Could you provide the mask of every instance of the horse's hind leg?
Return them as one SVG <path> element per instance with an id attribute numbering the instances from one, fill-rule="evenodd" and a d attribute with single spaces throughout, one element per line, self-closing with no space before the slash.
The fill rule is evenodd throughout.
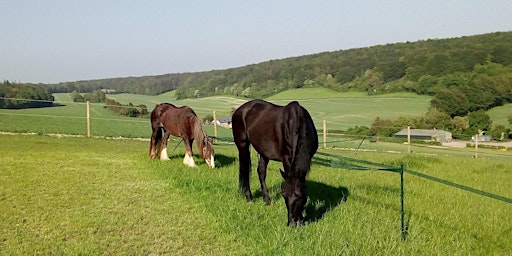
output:
<path id="1" fill-rule="evenodd" d="M 193 157 L 192 146 L 193 140 L 183 138 L 183 141 L 185 145 L 186 151 L 183 162 L 186 165 L 190 167 L 196 167 L 195 161 L 194 161 Z"/>
<path id="2" fill-rule="evenodd" d="M 162 134 L 161 128 L 157 128 L 153 127 L 152 132 L 150 143 L 149 157 L 152 159 L 156 159 L 158 156 L 156 151 L 159 150 Z"/>
<path id="3" fill-rule="evenodd" d="M 160 142 L 158 143 L 160 144 L 158 148 L 158 149 L 160 153 L 159 155 L 161 160 L 169 160 L 169 158 L 167 154 L 167 149 L 168 141 L 170 134 L 167 132 L 165 132 Z"/>
<path id="4" fill-rule="evenodd" d="M 268 192 L 267 186 L 266 184 L 267 164 L 268 166 L 269 159 L 261 155 L 259 155 L 258 166 L 258 170 L 257 168 L 260 183 L 264 201 L 266 204 L 270 204 L 271 202 Z"/>

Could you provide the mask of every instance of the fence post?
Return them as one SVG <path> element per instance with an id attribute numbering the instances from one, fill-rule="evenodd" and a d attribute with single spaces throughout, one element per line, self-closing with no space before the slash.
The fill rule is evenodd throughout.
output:
<path id="1" fill-rule="evenodd" d="M 87 137 L 89 138 L 91 137 L 90 122 L 90 103 L 88 100 L 86 103 L 86 112 L 87 128 Z"/>
<path id="2" fill-rule="evenodd" d="M 403 162 L 400 167 L 400 191 L 401 215 L 401 237 L 404 242 L 406 238 L 406 232 L 404 216 L 404 171 Z"/>
<path id="3" fill-rule="evenodd" d="M 478 134 L 476 134 L 475 137 L 475 158 L 478 158 L 478 140 L 479 142 Z"/>
<path id="4" fill-rule="evenodd" d="M 327 148 L 326 144 L 327 136 L 327 131 L 326 120 L 323 120 L 323 148 L 325 149 Z"/>
<path id="5" fill-rule="evenodd" d="M 410 126 L 408 126 L 407 129 L 407 139 L 408 149 L 408 153 L 411 153 L 411 140 L 410 142 L 411 135 L 410 130 Z"/>
<path id="6" fill-rule="evenodd" d="M 215 110 L 213 110 L 213 114 L 214 130 L 214 137 L 217 138 L 218 136 L 217 125 L 217 121 L 216 114 Z"/>

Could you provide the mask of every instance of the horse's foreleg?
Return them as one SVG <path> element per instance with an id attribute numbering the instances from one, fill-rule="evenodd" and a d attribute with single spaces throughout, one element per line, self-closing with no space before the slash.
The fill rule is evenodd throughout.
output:
<path id="1" fill-rule="evenodd" d="M 262 191 L 264 201 L 266 204 L 270 204 L 271 202 L 268 192 L 268 191 L 266 183 L 267 165 L 268 165 L 269 159 L 261 155 L 259 155 L 258 166 L 258 170 L 257 168 L 260 183 Z"/>
<path id="2" fill-rule="evenodd" d="M 169 158 L 167 154 L 167 149 L 168 141 L 170 134 L 166 132 L 165 132 L 160 142 L 159 143 L 160 146 L 158 147 L 160 154 L 160 159 L 163 160 L 169 160 Z"/>
<path id="3" fill-rule="evenodd" d="M 183 138 L 183 141 L 185 145 L 186 151 L 185 156 L 183 162 L 186 165 L 190 167 L 197 167 L 193 158 L 192 145 L 193 140 L 190 140 Z"/>

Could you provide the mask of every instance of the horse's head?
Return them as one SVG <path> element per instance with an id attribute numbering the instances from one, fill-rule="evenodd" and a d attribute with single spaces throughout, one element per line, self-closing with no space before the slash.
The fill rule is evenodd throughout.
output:
<path id="1" fill-rule="evenodd" d="M 215 168 L 214 156 L 214 152 L 213 145 L 211 141 L 211 140 L 206 137 L 204 137 L 202 145 L 202 156 L 205 161 L 210 168 Z"/>
<path id="2" fill-rule="evenodd" d="M 282 176 L 285 181 L 284 185 L 281 192 L 285 202 L 287 208 L 288 214 L 288 226 L 299 226 L 303 224 L 304 218 L 302 214 L 305 205 L 307 201 L 307 196 L 305 190 L 305 177 L 300 177 L 290 176 L 286 173 L 280 170 Z"/>

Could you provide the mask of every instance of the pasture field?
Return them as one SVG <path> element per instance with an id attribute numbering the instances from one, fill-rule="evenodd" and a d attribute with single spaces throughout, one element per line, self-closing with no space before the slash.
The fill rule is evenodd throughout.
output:
<path id="1" fill-rule="evenodd" d="M 345 130 L 351 127 L 364 125 L 369 126 L 377 116 L 384 118 L 395 118 L 401 116 L 419 116 L 427 112 L 430 98 L 411 94 L 391 94 L 384 96 L 374 96 L 370 97 L 359 93 L 339 93 L 323 88 L 307 88 L 287 91 L 273 96 L 269 100 L 277 104 L 285 104 L 292 100 L 298 100 L 311 114 L 317 128 L 321 130 L 323 120 L 327 120 L 328 130 Z M 63 106 L 49 108 L 12 110 L 0 109 L 0 131 L 13 132 L 23 132 L 43 134 L 55 133 L 72 134 L 86 134 L 86 105 L 82 103 L 73 103 L 67 93 L 55 93 L 55 100 Z M 244 103 L 246 99 L 227 97 L 213 97 L 194 99 L 174 100 L 174 93 L 168 93 L 156 96 L 125 94 L 107 95 L 115 100 L 124 104 L 131 103 L 135 105 L 145 104 L 150 112 L 154 105 L 161 102 L 170 102 L 179 106 L 187 105 L 192 107 L 201 119 L 215 110 L 217 117 L 231 116 L 232 110 Z M 103 103 L 91 103 L 91 128 L 93 136 L 126 137 L 150 137 L 150 127 L 148 118 L 132 118 L 120 116 L 105 108 Z"/>
<path id="2" fill-rule="evenodd" d="M 203 160 L 196 157 L 198 168 L 189 168 L 182 165 L 183 145 L 172 151 L 176 142 L 171 141 L 169 147 L 170 161 L 149 160 L 147 156 L 149 144 L 147 140 L 41 136 L 35 135 L 0 135 L 2 148 L 0 173 L 0 255 L 266 255 L 507 255 L 512 249 L 512 203 L 507 202 L 414 175 L 413 171 L 510 199 L 512 161 L 483 158 L 472 159 L 464 155 L 445 155 L 442 150 L 431 148 L 429 154 L 416 153 L 408 154 L 379 151 L 348 151 L 341 149 L 320 150 L 314 157 L 311 171 L 307 179 L 308 199 L 305 212 L 308 224 L 298 228 L 286 227 L 286 208 L 280 195 L 281 178 L 278 172 L 279 163 L 270 162 L 267 180 L 273 202 L 268 207 L 263 204 L 255 170 L 252 174 L 251 184 L 255 198 L 254 203 L 247 203 L 237 190 L 238 164 L 236 147 L 229 143 L 215 144 L 217 169 L 209 170 Z M 402 242 L 400 233 L 399 174 L 384 171 L 358 170 L 365 166 L 400 166 L 405 166 L 405 208 L 407 228 L 406 240 Z"/>
<path id="3" fill-rule="evenodd" d="M 499 124 L 504 126 L 505 127 L 510 127 L 510 124 L 508 120 L 508 116 L 512 115 L 512 104 L 506 104 L 506 105 L 493 108 L 488 111 L 487 112 L 492 121 L 493 125 L 493 126 Z"/>

